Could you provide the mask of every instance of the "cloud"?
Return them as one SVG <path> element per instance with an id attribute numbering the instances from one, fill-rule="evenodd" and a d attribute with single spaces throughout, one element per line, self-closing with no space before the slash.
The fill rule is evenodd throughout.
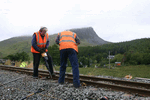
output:
<path id="1" fill-rule="evenodd" d="M 41 26 L 46 26 L 48 29 L 49 34 L 52 34 L 60 32 L 67 29 L 85 27 L 89 27 L 89 26 L 93 27 L 96 32 L 99 36 L 100 37 L 107 41 L 116 42 L 130 40 L 137 38 L 148 37 L 150 21 L 150 10 L 149 12 L 150 6 L 150 1 L 148 0 L 73 0 L 75 1 L 69 0 L 16 0 L 10 1 L 12 0 L 0 0 L 0 29 L 1 33 L 0 34 L 1 36 L 0 41 L 7 38 L 16 36 L 25 35 L 32 35 L 34 31 L 38 31 Z M 1 34 L 5 33 L 5 35 Z"/>

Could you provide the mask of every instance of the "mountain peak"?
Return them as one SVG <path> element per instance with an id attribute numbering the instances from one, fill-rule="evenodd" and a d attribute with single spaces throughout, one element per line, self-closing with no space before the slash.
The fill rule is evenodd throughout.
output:
<path id="1" fill-rule="evenodd" d="M 80 28 L 70 29 L 70 31 L 72 31 L 76 33 L 77 33 L 78 37 L 81 39 L 83 39 L 88 40 L 86 41 L 94 45 L 100 45 L 108 43 L 108 42 L 99 37 L 96 33 L 92 27 L 83 27 L 85 28 Z"/>

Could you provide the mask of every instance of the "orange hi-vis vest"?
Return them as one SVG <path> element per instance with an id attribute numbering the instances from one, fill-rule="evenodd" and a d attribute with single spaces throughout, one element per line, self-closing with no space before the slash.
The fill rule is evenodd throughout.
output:
<path id="1" fill-rule="evenodd" d="M 47 32 L 42 40 L 42 38 L 39 31 L 37 33 L 36 31 L 33 35 L 35 34 L 36 35 L 36 39 L 37 45 L 39 48 L 45 48 L 46 47 L 46 43 L 48 39 L 48 34 Z M 41 53 L 37 51 L 36 51 L 33 47 L 32 45 L 31 47 L 31 52 L 34 53 Z M 46 53 L 48 51 L 46 48 Z"/>
<path id="2" fill-rule="evenodd" d="M 58 34 L 60 38 L 59 42 L 60 48 L 59 46 L 59 50 L 70 48 L 74 49 L 74 51 L 75 49 L 77 53 L 78 51 L 78 47 L 75 40 L 76 36 L 76 33 L 69 31 L 64 31 L 60 33 L 58 33 Z"/>

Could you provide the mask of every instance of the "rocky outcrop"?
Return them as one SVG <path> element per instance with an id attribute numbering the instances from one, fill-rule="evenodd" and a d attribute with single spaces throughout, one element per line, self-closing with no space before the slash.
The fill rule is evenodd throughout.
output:
<path id="1" fill-rule="evenodd" d="M 82 40 L 83 39 L 87 41 L 89 43 L 95 45 L 100 45 L 108 43 L 108 42 L 99 37 L 96 33 L 92 27 L 89 27 L 85 28 L 80 28 L 74 29 L 70 29 L 70 31 L 72 31 L 76 33 L 77 33 L 78 37 Z"/>

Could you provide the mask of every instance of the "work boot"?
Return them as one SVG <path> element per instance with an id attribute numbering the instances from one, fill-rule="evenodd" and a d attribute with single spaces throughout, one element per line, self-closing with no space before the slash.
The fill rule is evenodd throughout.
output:
<path id="1" fill-rule="evenodd" d="M 53 73 L 50 75 L 54 76 L 57 74 Z"/>
<path id="2" fill-rule="evenodd" d="M 73 86 L 76 88 L 78 88 L 82 85 L 73 84 Z"/>
<path id="3" fill-rule="evenodd" d="M 62 85 L 65 83 L 62 82 L 58 84 Z"/>
<path id="4" fill-rule="evenodd" d="M 33 76 L 33 79 L 38 79 L 38 76 Z"/>

